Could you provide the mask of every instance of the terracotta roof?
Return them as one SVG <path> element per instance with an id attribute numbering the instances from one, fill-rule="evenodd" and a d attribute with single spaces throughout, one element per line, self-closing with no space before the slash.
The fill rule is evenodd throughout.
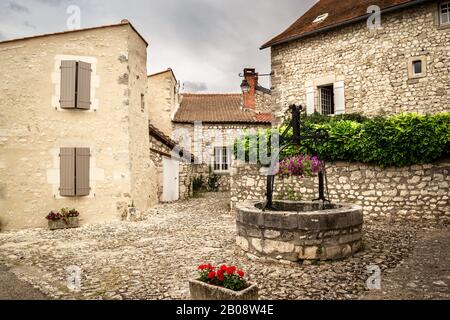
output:
<path id="1" fill-rule="evenodd" d="M 33 36 L 26 37 L 0 41 L 0 45 L 1 44 L 26 40 L 37 38 L 52 36 L 60 35 L 69 33 L 73 33 L 92 30 L 99 29 L 121 26 L 125 25 L 129 25 L 139 36 L 146 44 L 148 47 L 148 43 L 145 39 L 137 30 L 128 20 L 125 20 L 121 22 L 121 23 L 108 25 L 79 29 L 53 33 L 37 35 Z"/>
<path id="2" fill-rule="evenodd" d="M 149 134 L 158 140 L 166 145 L 166 146 L 170 148 L 174 148 L 176 146 L 176 142 L 166 135 L 156 127 L 150 123 L 149 124 Z"/>
<path id="3" fill-rule="evenodd" d="M 433 0 L 321 0 L 316 4 L 285 31 L 262 46 L 261 49 L 270 47 L 294 40 L 316 33 L 321 32 L 340 26 L 356 22 L 368 18 L 367 9 L 372 5 L 376 5 L 380 7 L 382 12 L 386 12 L 397 9 L 430 1 Z M 328 14 L 328 17 L 321 22 L 316 23 L 312 22 L 322 14 Z"/>
<path id="4" fill-rule="evenodd" d="M 260 117 L 258 113 L 252 110 L 244 109 L 242 107 L 242 94 L 183 94 L 181 104 L 174 117 L 174 122 L 181 123 L 192 123 L 196 121 L 201 121 L 205 123 L 260 123 L 269 124 L 272 122 L 266 117 Z"/>

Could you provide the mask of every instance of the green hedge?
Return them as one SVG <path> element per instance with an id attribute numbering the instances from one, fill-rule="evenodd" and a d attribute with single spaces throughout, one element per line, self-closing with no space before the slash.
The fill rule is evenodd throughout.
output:
<path id="1" fill-rule="evenodd" d="M 317 155 L 322 159 L 329 161 L 334 161 L 338 160 L 374 164 L 382 167 L 395 166 L 399 167 L 421 163 L 430 163 L 450 155 L 450 113 L 446 112 L 434 115 L 420 115 L 413 113 L 405 113 L 393 116 L 385 117 L 368 118 L 355 114 L 344 115 L 335 117 L 329 117 L 317 115 L 302 118 L 303 134 L 312 134 L 318 130 L 325 130 L 328 134 L 328 139 L 322 142 L 314 143 L 310 141 L 303 141 L 300 147 L 290 147 L 285 149 L 279 157 L 283 158 L 289 156 L 308 153 L 313 155 Z M 235 143 L 235 156 L 237 151 L 237 145 L 243 143 L 245 147 L 246 159 L 248 160 L 248 152 L 251 139 L 258 139 L 263 135 L 270 136 L 272 130 L 284 131 L 285 125 L 278 129 L 271 129 L 257 132 L 256 136 L 247 135 Z M 291 130 L 288 135 L 293 135 Z"/>

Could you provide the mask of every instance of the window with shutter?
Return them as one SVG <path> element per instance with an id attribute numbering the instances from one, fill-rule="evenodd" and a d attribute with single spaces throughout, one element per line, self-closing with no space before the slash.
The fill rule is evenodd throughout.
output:
<path id="1" fill-rule="evenodd" d="M 78 70 L 77 74 L 78 78 L 77 83 L 77 93 L 76 91 L 77 107 L 78 109 L 89 110 L 91 105 L 91 75 L 92 71 L 91 68 L 91 64 L 83 62 L 78 62 Z"/>
<path id="2" fill-rule="evenodd" d="M 92 73 L 91 64 L 83 62 L 73 61 L 61 61 L 61 96 L 60 100 L 61 108 L 66 109 L 74 109 L 89 110 L 91 106 L 91 75 Z"/>
<path id="3" fill-rule="evenodd" d="M 76 102 L 75 98 L 76 94 L 77 70 L 77 61 L 61 61 L 61 79 L 60 102 L 60 107 L 64 109 L 72 109 L 76 108 Z"/>
<path id="4" fill-rule="evenodd" d="M 79 196 L 88 196 L 90 193 L 90 148 L 76 148 L 76 157 L 75 161 L 76 167 L 75 175 L 76 195 Z"/>
<path id="5" fill-rule="evenodd" d="M 75 148 L 61 148 L 60 151 L 60 195 L 67 197 L 74 196 L 76 195 L 75 186 Z"/>
<path id="6" fill-rule="evenodd" d="M 64 197 L 87 196 L 90 194 L 90 148 L 60 148 L 60 195 Z"/>
<path id="7" fill-rule="evenodd" d="M 346 113 L 345 100 L 345 85 L 344 81 L 339 81 L 334 84 L 334 96 L 335 114 L 337 115 L 344 114 Z"/>
<path id="8" fill-rule="evenodd" d="M 307 114 L 310 115 L 314 114 L 315 110 L 315 91 L 314 87 L 308 87 L 306 91 L 306 96 L 307 110 Z"/>

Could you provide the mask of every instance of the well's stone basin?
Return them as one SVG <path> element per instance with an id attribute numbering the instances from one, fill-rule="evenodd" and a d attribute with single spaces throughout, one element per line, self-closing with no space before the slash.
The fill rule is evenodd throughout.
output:
<path id="1" fill-rule="evenodd" d="M 346 204 L 325 204 L 325 210 L 322 210 L 324 204 L 316 202 L 275 201 L 273 211 L 262 211 L 262 202 L 249 202 L 241 203 L 236 206 L 237 232 L 237 245 L 246 252 L 259 257 L 295 262 L 305 260 L 333 260 L 345 258 L 351 256 L 362 248 L 363 211 L 361 206 Z"/>

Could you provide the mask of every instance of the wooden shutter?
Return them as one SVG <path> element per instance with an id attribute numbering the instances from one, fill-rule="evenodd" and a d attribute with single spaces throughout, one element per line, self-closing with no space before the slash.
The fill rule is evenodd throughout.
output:
<path id="1" fill-rule="evenodd" d="M 75 99 L 76 93 L 76 83 L 77 65 L 77 61 L 61 61 L 61 77 L 60 100 L 60 107 L 66 109 L 72 109 L 76 107 L 76 103 Z"/>
<path id="2" fill-rule="evenodd" d="M 337 115 L 346 113 L 345 104 L 345 86 L 344 81 L 339 81 L 334 84 L 334 93 L 335 113 Z"/>
<path id="3" fill-rule="evenodd" d="M 90 148 L 77 148 L 76 151 L 76 196 L 88 196 L 90 193 Z"/>
<path id="4" fill-rule="evenodd" d="M 78 69 L 77 92 L 77 108 L 87 110 L 89 110 L 91 105 L 91 75 L 92 71 L 91 68 L 91 64 L 83 62 L 78 62 Z"/>
<path id="5" fill-rule="evenodd" d="M 75 196 L 75 148 L 61 148 L 60 151 L 60 196 Z"/>
<path id="6" fill-rule="evenodd" d="M 310 115 L 314 114 L 315 110 L 315 91 L 314 87 L 308 87 L 306 91 L 306 96 L 307 110 L 307 114 Z"/>

